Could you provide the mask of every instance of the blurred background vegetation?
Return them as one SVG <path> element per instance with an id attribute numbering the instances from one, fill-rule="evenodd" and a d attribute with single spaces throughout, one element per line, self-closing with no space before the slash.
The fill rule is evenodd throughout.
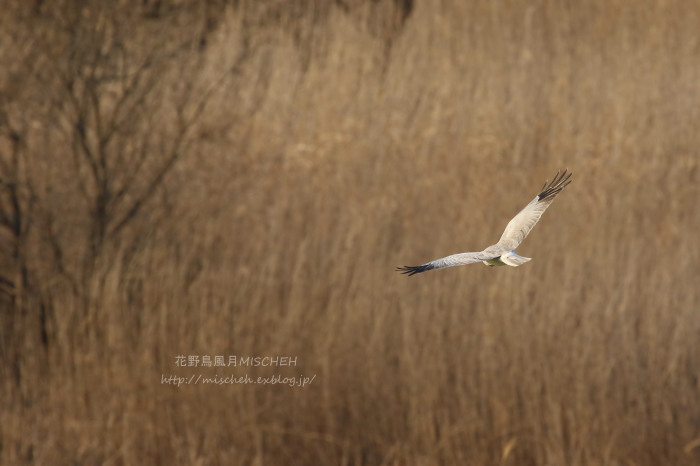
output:
<path id="1" fill-rule="evenodd" d="M 700 261 L 697 234 L 700 229 L 700 4 L 678 0 L 509 1 L 391 0 L 6 1 L 0 19 L 0 456 L 1 464 L 594 465 L 692 465 L 700 463 Z M 574 182 L 562 193 L 518 252 L 535 260 L 519 268 L 462 267 L 406 278 L 393 268 L 493 244 L 508 221 L 560 167 L 574 171 Z M 175 367 L 177 355 L 296 356 L 295 367 Z M 167 385 L 162 376 L 316 376 L 307 387 L 272 385 Z"/>

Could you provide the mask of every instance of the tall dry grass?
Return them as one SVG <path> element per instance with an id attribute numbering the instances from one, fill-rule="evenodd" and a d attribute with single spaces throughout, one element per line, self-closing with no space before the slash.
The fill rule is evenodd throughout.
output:
<path id="1" fill-rule="evenodd" d="M 107 7 L 101 2 L 12 3 L 2 21 L 0 87 L 2 238 L 0 458 L 3 464 L 312 464 L 692 465 L 700 461 L 700 350 L 699 247 L 700 7 L 683 1 L 499 2 L 271 2 L 128 3 Z M 406 278 L 393 268 L 491 244 L 511 217 L 560 166 L 573 170 L 574 179 L 518 251 L 535 260 L 519 268 L 462 267 Z M 307 386 L 163 384 L 163 376 L 316 376 Z M 293 367 L 177 367 L 180 355 L 295 356 Z"/>

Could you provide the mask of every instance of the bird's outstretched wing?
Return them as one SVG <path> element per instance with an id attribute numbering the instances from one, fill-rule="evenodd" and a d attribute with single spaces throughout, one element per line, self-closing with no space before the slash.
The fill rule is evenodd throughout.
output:
<path id="1" fill-rule="evenodd" d="M 571 173 L 567 173 L 567 169 L 562 172 L 558 171 L 552 182 L 548 185 L 546 181 L 540 193 L 508 223 L 497 245 L 506 250 L 512 251 L 523 241 L 555 198 L 570 182 Z"/>
<path id="2" fill-rule="evenodd" d="M 404 274 L 412 275 L 430 270 L 438 269 L 448 267 L 464 265 L 483 261 L 499 257 L 500 254 L 490 252 L 491 247 L 484 251 L 480 252 L 469 252 L 452 255 L 417 266 L 411 266 L 397 267 L 396 270 Z"/>
<path id="3" fill-rule="evenodd" d="M 397 270 L 405 274 L 412 275 L 430 270 L 463 265 L 499 258 L 507 265 L 517 266 L 531 259 L 518 256 L 513 252 L 529 233 L 538 221 L 543 213 L 553 201 L 557 194 L 563 190 L 570 182 L 571 174 L 565 170 L 562 172 L 558 172 L 550 184 L 546 181 L 540 193 L 508 223 L 505 230 L 498 243 L 487 248 L 480 252 L 470 252 L 452 255 L 417 266 L 397 267 Z M 510 257 L 510 260 L 505 260 L 505 257 Z"/>

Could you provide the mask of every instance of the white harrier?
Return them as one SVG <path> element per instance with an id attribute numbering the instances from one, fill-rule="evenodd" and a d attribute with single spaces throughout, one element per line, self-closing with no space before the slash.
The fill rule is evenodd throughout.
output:
<path id="1" fill-rule="evenodd" d="M 570 182 L 571 173 L 567 174 L 567 169 L 562 172 L 558 172 L 550 184 L 546 181 L 540 193 L 508 223 L 498 243 L 487 248 L 480 252 L 470 252 L 452 255 L 417 266 L 397 267 L 397 270 L 405 274 L 412 275 L 430 270 L 481 262 L 489 266 L 498 266 L 507 265 L 515 267 L 523 264 L 531 259 L 517 255 L 514 251 L 529 233 L 555 198 Z"/>

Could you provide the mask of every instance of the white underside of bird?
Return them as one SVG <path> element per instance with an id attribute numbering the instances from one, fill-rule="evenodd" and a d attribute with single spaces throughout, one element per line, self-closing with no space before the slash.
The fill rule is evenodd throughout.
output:
<path id="1" fill-rule="evenodd" d="M 571 181 L 571 173 L 563 172 L 558 171 L 551 183 L 546 182 L 538 195 L 508 223 L 499 241 L 495 244 L 479 252 L 469 252 L 452 255 L 417 266 L 398 267 L 397 270 L 405 274 L 412 275 L 430 270 L 481 262 L 489 266 L 497 266 L 508 265 L 516 268 L 532 259 L 517 255 L 514 251 L 526 237 L 555 198 Z"/>

